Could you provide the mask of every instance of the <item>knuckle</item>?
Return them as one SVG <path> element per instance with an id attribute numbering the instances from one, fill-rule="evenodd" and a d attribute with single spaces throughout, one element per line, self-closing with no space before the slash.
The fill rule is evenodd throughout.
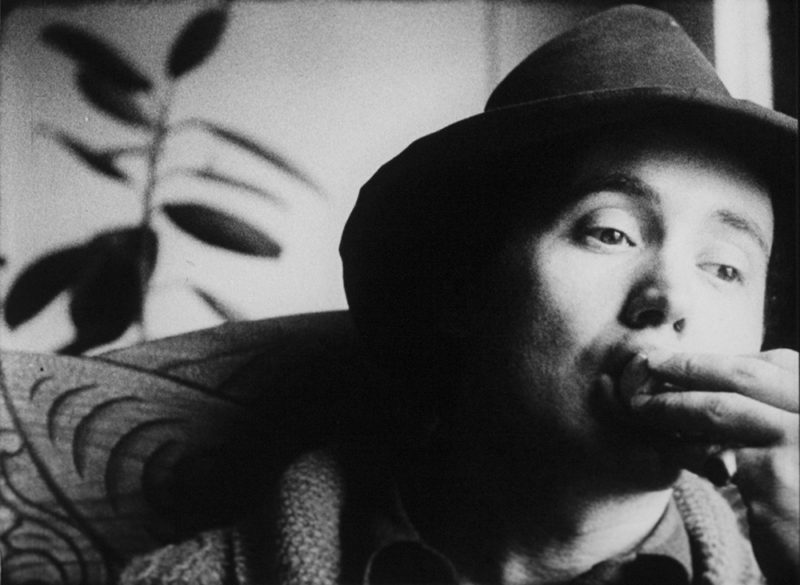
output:
<path id="1" fill-rule="evenodd" d="M 778 349 L 770 350 L 764 354 L 766 358 L 769 362 L 781 367 L 795 371 L 800 370 L 800 356 L 797 351 L 786 348 L 780 348 Z"/>
<path id="2" fill-rule="evenodd" d="M 762 364 L 754 360 L 737 360 L 732 365 L 732 374 L 735 380 L 742 384 L 748 385 L 763 375 L 763 371 Z"/>
<path id="3" fill-rule="evenodd" d="M 724 400 L 717 396 L 714 396 L 709 398 L 705 407 L 702 411 L 702 419 L 709 427 L 713 428 L 723 422 L 729 416 L 729 409 Z"/>

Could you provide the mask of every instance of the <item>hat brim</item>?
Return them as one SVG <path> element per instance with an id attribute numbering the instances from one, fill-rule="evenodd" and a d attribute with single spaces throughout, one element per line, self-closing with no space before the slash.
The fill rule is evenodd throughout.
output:
<path id="1" fill-rule="evenodd" d="M 488 111 L 457 122 L 418 140 L 387 165 L 408 164 L 414 159 L 429 160 L 433 156 L 442 162 L 449 160 L 477 161 L 486 156 L 520 151 L 530 146 L 570 133 L 628 120 L 672 116 L 696 119 L 729 135 L 739 135 L 750 144 L 754 155 L 767 153 L 778 164 L 793 168 L 796 154 L 797 120 L 791 117 L 748 101 L 725 97 L 700 90 L 689 91 L 671 87 L 641 87 L 581 93 L 536 101 Z"/>

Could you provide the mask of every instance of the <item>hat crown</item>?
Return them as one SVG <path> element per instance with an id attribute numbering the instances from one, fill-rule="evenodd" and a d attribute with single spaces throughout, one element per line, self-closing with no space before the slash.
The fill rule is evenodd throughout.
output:
<path id="1" fill-rule="evenodd" d="M 704 91 L 727 97 L 729 93 L 718 77 L 714 68 L 686 33 L 670 15 L 660 11 L 639 6 L 628 5 L 609 10 L 584 21 L 575 28 L 543 44 L 509 73 L 494 90 L 485 106 L 487 111 L 541 100 L 557 98 L 572 94 L 630 89 L 638 87 L 665 87 Z"/>

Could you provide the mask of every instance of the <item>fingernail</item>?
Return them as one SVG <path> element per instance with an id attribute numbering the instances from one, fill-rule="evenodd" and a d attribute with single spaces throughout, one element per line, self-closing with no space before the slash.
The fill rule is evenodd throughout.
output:
<path id="1" fill-rule="evenodd" d="M 624 398 L 630 401 L 633 396 L 644 393 L 647 389 L 645 385 L 649 375 L 648 364 L 649 360 L 649 356 L 641 353 L 635 355 L 624 369 L 620 381 L 620 390 Z"/>

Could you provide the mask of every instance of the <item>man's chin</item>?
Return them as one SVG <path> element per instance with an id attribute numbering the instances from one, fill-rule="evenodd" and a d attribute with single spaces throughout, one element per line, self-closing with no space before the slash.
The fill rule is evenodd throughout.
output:
<path id="1" fill-rule="evenodd" d="M 637 465 L 629 466 L 620 472 L 621 481 L 635 490 L 651 491 L 665 489 L 674 484 L 681 472 L 681 468 L 672 461 L 655 453 L 652 457 L 644 458 Z"/>
<path id="2" fill-rule="evenodd" d="M 629 487 L 634 491 L 641 490 L 647 491 L 665 489 L 671 486 L 678 478 L 682 470 L 675 458 L 670 456 L 669 452 L 660 441 L 637 434 L 624 438 L 622 444 L 611 445 L 611 462 L 607 469 L 608 474 L 612 476 L 612 480 L 622 488 Z"/>

